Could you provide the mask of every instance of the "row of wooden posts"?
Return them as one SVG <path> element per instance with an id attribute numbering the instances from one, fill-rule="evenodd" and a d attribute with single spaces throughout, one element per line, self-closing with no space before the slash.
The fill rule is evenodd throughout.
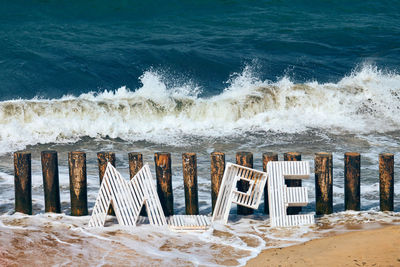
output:
<path id="1" fill-rule="evenodd" d="M 71 207 L 71 216 L 88 215 L 87 192 L 86 153 L 82 152 L 68 152 Z M 315 183 L 316 211 L 317 215 L 329 214 L 333 212 L 333 172 L 332 153 L 315 153 Z M 14 152 L 15 211 L 27 214 L 32 214 L 31 174 L 31 154 L 27 152 Z M 42 151 L 41 156 L 45 205 L 45 212 L 61 213 L 61 209 L 59 187 L 58 160 L 56 151 Z M 155 164 L 157 191 L 166 217 L 174 214 L 173 203 L 171 160 L 171 153 L 159 152 L 154 155 Z M 345 153 L 344 158 L 345 210 L 360 210 L 360 153 Z M 197 176 L 197 159 L 195 153 L 183 153 L 182 158 L 186 214 L 194 215 L 199 214 Z M 379 155 L 380 207 L 382 211 L 393 211 L 394 183 L 394 154 L 384 153 Z M 211 157 L 211 188 L 212 210 L 214 209 L 225 167 L 225 154 L 220 152 L 212 152 Z M 97 155 L 99 171 L 100 184 L 108 162 L 115 166 L 116 157 L 114 152 L 99 152 Z M 130 179 L 143 167 L 143 157 L 141 153 L 132 152 L 128 154 Z M 237 152 L 236 157 L 236 163 L 253 169 L 253 154 L 249 152 Z M 268 161 L 278 161 L 278 153 L 263 153 L 263 169 L 265 172 Z M 295 152 L 284 153 L 284 161 L 301 161 L 301 154 Z M 253 214 L 253 210 L 245 207 L 238 206 L 237 213 L 243 215 Z M 301 186 L 301 180 L 286 180 L 287 187 Z M 241 180 L 238 184 L 238 190 L 247 191 L 249 185 Z M 288 207 L 288 214 L 296 214 L 301 211 L 301 207 Z M 268 195 L 267 188 L 265 188 L 265 201 L 264 210 L 268 215 Z M 108 214 L 113 214 L 112 208 Z M 144 208 L 141 214 L 145 215 Z"/>

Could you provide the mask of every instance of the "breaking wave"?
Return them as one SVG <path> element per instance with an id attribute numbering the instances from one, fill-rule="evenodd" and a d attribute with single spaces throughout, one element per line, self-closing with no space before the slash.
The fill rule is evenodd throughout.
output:
<path id="1" fill-rule="evenodd" d="M 143 87 L 133 90 L 123 87 L 113 91 L 106 91 L 99 93 L 88 93 L 77 96 L 65 96 L 59 99 L 49 99 L 13 100 L 0 102 L 0 144 L 3 152 L 21 149 L 28 145 L 55 142 L 73 142 L 85 136 L 96 138 L 119 138 L 130 141 L 144 140 L 154 142 L 167 143 L 185 135 L 216 137 L 238 135 L 248 132 L 266 132 L 299 133 L 309 130 L 318 129 L 341 133 L 364 133 L 393 131 L 400 129 L 400 118 L 397 114 L 400 109 L 400 75 L 396 73 L 388 73 L 369 65 L 356 70 L 336 83 L 319 83 L 315 81 L 298 84 L 285 77 L 275 82 L 259 80 L 248 66 L 240 73 L 233 75 L 227 83 L 227 87 L 220 94 L 205 98 L 198 96 L 202 88 L 191 83 L 180 86 L 168 86 L 162 75 L 153 71 L 146 71 L 140 78 Z"/>

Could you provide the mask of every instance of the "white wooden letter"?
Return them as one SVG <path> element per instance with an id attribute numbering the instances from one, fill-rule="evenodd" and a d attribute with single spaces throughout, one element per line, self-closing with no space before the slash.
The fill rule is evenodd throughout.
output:
<path id="1" fill-rule="evenodd" d="M 314 214 L 287 215 L 287 206 L 306 206 L 308 203 L 307 187 L 287 187 L 285 184 L 285 179 L 305 179 L 309 178 L 310 172 L 309 161 L 271 161 L 267 164 L 268 182 L 268 193 L 270 217 L 271 226 L 276 227 L 281 227 L 301 225 L 310 224 L 314 224 Z"/>
<path id="2" fill-rule="evenodd" d="M 104 226 L 109 205 L 113 205 L 118 222 L 124 226 L 135 226 L 142 206 L 145 205 L 147 213 L 149 218 L 150 224 L 160 226 L 167 224 L 155 187 L 149 167 L 147 164 L 135 175 L 133 179 L 129 181 L 125 180 L 115 168 L 109 162 L 101 184 L 100 189 L 89 223 L 89 227 L 100 227 Z"/>
<path id="3" fill-rule="evenodd" d="M 254 209 L 257 209 L 261 200 L 267 178 L 267 174 L 263 172 L 231 163 L 227 163 L 226 167 L 217 199 L 217 201 L 213 213 L 212 221 L 219 220 L 226 224 L 227 222 L 232 203 Z M 240 179 L 249 183 L 249 189 L 245 192 L 239 191 L 237 188 L 237 183 Z"/>
<path id="4" fill-rule="evenodd" d="M 209 228 L 210 224 L 210 220 L 207 216 L 201 215 L 194 216 L 178 215 L 171 216 L 168 220 L 165 218 L 151 173 L 149 166 L 147 164 L 129 181 L 125 180 L 117 170 L 108 162 L 106 171 L 101 184 L 100 189 L 89 223 L 89 227 L 103 227 L 106 219 L 109 205 L 113 206 L 119 224 L 126 226 L 135 226 L 142 206 L 145 205 L 148 217 L 151 225 L 159 226 L 168 225 L 170 229 L 177 231 L 205 230 Z"/>

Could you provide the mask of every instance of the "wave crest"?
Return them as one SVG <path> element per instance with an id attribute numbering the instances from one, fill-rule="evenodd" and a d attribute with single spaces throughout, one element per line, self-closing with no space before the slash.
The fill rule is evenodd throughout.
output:
<path id="1" fill-rule="evenodd" d="M 254 76 L 250 68 L 245 68 L 243 72 L 235 75 L 229 80 L 227 88 L 220 94 L 207 98 L 200 98 L 201 87 L 190 84 L 168 88 L 160 75 L 152 71 L 145 72 L 141 78 L 143 86 L 134 91 L 122 87 L 117 90 L 83 94 L 77 97 L 65 96 L 59 99 L 50 99 L 15 100 L 0 102 L 0 143 L 4 152 L 22 148 L 27 145 L 42 143 L 75 141 L 84 136 L 120 138 L 131 141 L 144 140 L 155 142 L 167 142 L 178 139 L 183 135 L 208 136 L 229 136 L 251 131 L 268 131 L 294 133 L 314 129 L 330 130 L 339 133 L 362 133 L 394 131 L 400 128 L 400 119 L 397 113 L 400 109 L 400 76 L 396 73 L 385 73 L 372 66 L 365 66 L 336 83 L 319 83 L 315 81 L 297 85 L 286 76 L 276 82 L 262 81 Z"/>

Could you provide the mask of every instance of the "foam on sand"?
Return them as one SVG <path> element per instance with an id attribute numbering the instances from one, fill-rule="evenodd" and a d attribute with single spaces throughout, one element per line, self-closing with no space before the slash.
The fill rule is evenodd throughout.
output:
<path id="1" fill-rule="evenodd" d="M 202 233 L 177 233 L 162 227 L 153 227 L 147 224 L 143 224 L 131 229 L 124 229 L 109 220 L 106 228 L 95 229 L 86 227 L 90 216 L 73 217 L 62 214 L 40 214 L 32 216 L 28 216 L 18 213 L 11 215 L 4 214 L 0 216 L 0 252 L 6 264 L 49 264 L 58 265 L 74 263 L 82 261 L 89 265 L 110 264 L 114 265 L 132 263 L 136 265 L 147 264 L 188 266 L 189 265 L 242 266 L 249 260 L 257 256 L 263 249 L 290 246 L 327 235 L 334 232 L 343 232 L 354 230 L 355 225 L 359 229 L 372 224 L 389 223 L 394 224 L 400 221 L 400 213 L 385 213 L 370 211 L 366 212 L 344 212 L 330 215 L 318 220 L 317 225 L 288 228 L 270 228 L 267 216 L 256 215 L 245 217 L 232 216 L 228 225 L 215 224 L 214 228 Z M 24 256 L 20 257 L 22 252 Z"/>

